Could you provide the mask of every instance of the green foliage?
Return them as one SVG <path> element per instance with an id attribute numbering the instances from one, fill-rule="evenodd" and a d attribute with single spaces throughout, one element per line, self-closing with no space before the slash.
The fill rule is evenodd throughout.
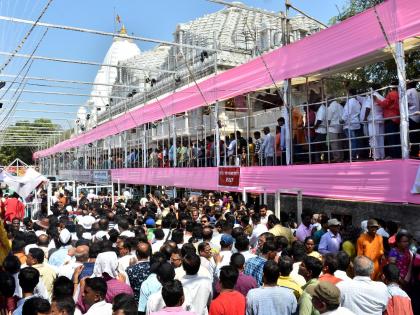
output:
<path id="1" fill-rule="evenodd" d="M 354 88 L 360 91 L 365 91 L 374 85 L 386 86 L 391 84 L 391 81 L 397 79 L 397 71 L 396 64 L 393 58 L 365 66 L 333 77 L 327 83 L 327 90 L 332 92 L 333 90 L 335 95 L 345 94 L 347 88 Z M 338 23 L 385 1 L 383 0 L 351 0 L 341 11 L 339 15 L 334 17 L 330 20 L 330 24 Z M 405 54 L 407 79 L 418 79 L 420 71 L 420 51 L 412 51 Z"/>
<path id="2" fill-rule="evenodd" d="M 330 25 L 335 24 L 364 11 L 374 6 L 383 2 L 385 1 L 383 0 L 349 0 L 346 6 L 341 9 L 339 15 L 336 16 L 330 19 L 329 23 Z"/>
<path id="3" fill-rule="evenodd" d="M 61 130 L 61 126 L 53 124 L 51 120 L 47 119 L 37 119 L 32 122 L 26 121 L 20 121 L 16 122 L 13 126 L 6 128 L 4 132 L 10 133 L 14 133 L 24 136 L 33 136 L 43 138 L 47 137 L 47 132 Z M 9 146 L 2 146 L 0 149 L 0 165 L 6 166 L 14 160 L 14 159 L 19 158 L 24 162 L 28 164 L 33 164 L 32 155 L 35 147 Z M 42 127 L 42 129 L 37 129 L 34 127 Z"/>

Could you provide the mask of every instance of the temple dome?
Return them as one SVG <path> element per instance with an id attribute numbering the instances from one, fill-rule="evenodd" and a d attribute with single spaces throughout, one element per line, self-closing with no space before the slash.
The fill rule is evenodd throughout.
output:
<path id="1" fill-rule="evenodd" d="M 99 84 L 105 84 L 103 85 L 93 85 L 91 96 L 87 104 L 90 109 L 97 109 L 101 110 L 104 109 L 108 102 L 108 97 L 110 97 L 112 91 L 112 87 L 116 82 L 118 75 L 118 68 L 106 65 L 111 65 L 116 66 L 119 62 L 127 60 L 140 54 L 140 49 L 131 39 L 123 37 L 128 34 L 124 26 L 123 26 L 120 32 L 121 37 L 114 37 L 113 42 L 105 56 L 103 63 L 104 65 L 100 67 L 95 78 L 94 83 Z M 103 97 L 96 97 L 101 96 Z"/>

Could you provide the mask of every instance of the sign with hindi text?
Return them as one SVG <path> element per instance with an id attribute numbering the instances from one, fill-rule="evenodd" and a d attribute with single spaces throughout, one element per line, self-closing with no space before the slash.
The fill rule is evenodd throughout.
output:
<path id="1" fill-rule="evenodd" d="M 240 167 L 219 167 L 219 175 L 218 184 L 219 186 L 232 187 L 237 187 L 239 186 L 240 176 Z"/>

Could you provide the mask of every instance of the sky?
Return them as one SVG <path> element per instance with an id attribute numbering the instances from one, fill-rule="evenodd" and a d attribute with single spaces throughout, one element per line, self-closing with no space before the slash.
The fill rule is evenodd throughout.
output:
<path id="1" fill-rule="evenodd" d="M 222 5 L 209 2 L 205 0 L 54 0 L 41 20 L 42 22 L 72 26 L 112 32 L 116 29 L 115 14 L 119 15 L 129 34 L 172 42 L 176 24 L 187 22 L 222 9 Z M 53 29 L 49 30 L 40 42 L 46 28 L 37 27 L 27 39 L 20 53 L 29 55 L 40 41 L 39 47 L 35 54 L 42 56 L 92 61 L 101 63 L 112 41 L 112 37 Z M 93 82 L 98 68 L 97 66 L 66 64 L 44 61 L 34 61 L 28 73 L 29 76 L 37 76 L 61 79 Z M 76 116 L 77 106 L 57 107 L 19 103 L 13 119 L 7 121 L 10 123 L 23 117 L 29 119 L 37 117 L 60 119 L 55 121 L 67 128 Z M 321 21 L 326 23 L 341 10 L 348 0 L 291 0 L 292 4 Z M 32 20 L 36 19 L 48 0 L 1 0 L 0 5 L 0 15 Z M 10 53 L 15 49 L 31 26 L 2 21 L 0 21 L 0 51 Z M 83 105 L 89 97 L 32 94 L 24 92 L 19 100 L 53 102 Z M 284 11 L 284 0 L 241 0 L 243 4 L 275 12 Z M 58 86 L 48 87 L 26 85 L 25 90 L 55 91 L 85 94 L 90 94 L 90 87 L 72 85 L 72 89 Z M 1 74 L 17 74 L 27 59 L 15 58 Z M 144 42 L 136 42 L 142 51 L 150 49 L 155 45 Z M 11 99 L 14 92 L 10 91 L 2 97 L 9 84 L 0 93 L 0 98 Z M 6 121 L 3 121 L 5 110 L 0 111 L 0 131 Z M 32 83 L 56 85 L 61 84 L 36 81 L 27 82 Z M 34 110 L 47 111 L 55 111 L 59 113 L 29 112 Z M 6 56 L 0 55 L 0 65 L 7 60 Z M 0 80 L 13 80 L 13 78 L 0 77 Z"/>

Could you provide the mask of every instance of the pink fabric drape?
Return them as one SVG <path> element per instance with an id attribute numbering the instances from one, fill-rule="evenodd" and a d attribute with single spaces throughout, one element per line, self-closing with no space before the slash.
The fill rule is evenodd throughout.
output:
<path id="1" fill-rule="evenodd" d="M 247 191 L 261 192 L 264 190 L 272 194 L 281 189 L 301 189 L 304 195 L 347 200 L 408 203 L 420 204 L 420 194 L 414 194 L 410 193 L 420 162 L 416 160 L 390 160 L 388 161 L 363 162 L 332 164 L 303 165 L 268 167 L 242 167 L 239 188 L 229 189 L 235 192 L 247 187 Z M 172 186 L 203 190 L 229 190 L 225 187 L 218 187 L 218 168 L 148 168 L 146 169 L 120 169 L 112 170 L 112 180 L 116 183 L 119 179 L 121 183 Z"/>
<path id="2" fill-rule="evenodd" d="M 347 63 L 369 55 L 388 46 L 383 34 L 374 9 L 370 9 L 345 21 L 285 47 L 279 48 L 258 58 L 199 83 L 204 99 L 196 86 L 185 88 L 164 98 L 159 102 L 151 102 L 142 107 L 125 114 L 101 125 L 94 129 L 42 151 L 34 152 L 34 158 L 38 158 L 48 156 L 64 150 L 87 144 L 135 127 L 145 123 L 158 120 L 170 115 L 194 109 L 216 101 L 233 97 L 272 85 L 272 80 L 277 81 L 306 75 Z M 376 11 L 384 28 L 390 43 L 394 43 L 420 34 L 420 0 L 389 0 L 376 7 Z"/>

